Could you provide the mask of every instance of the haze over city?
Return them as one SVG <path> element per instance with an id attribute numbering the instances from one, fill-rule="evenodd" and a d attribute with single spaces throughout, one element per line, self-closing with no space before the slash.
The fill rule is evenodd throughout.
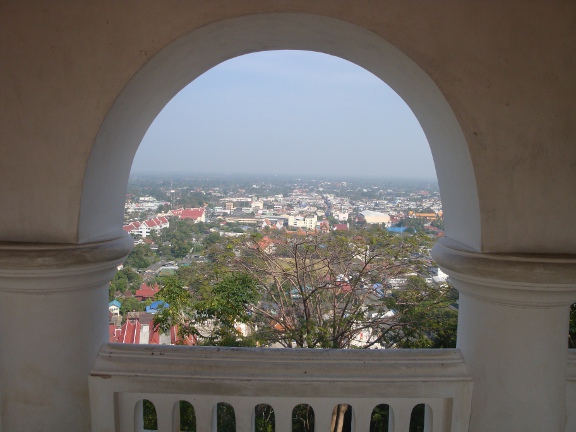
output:
<path id="1" fill-rule="evenodd" d="M 272 51 L 246 55 L 229 60 L 208 71 L 182 90 L 161 112 L 149 129 L 134 159 L 132 174 L 235 174 L 253 175 L 406 178 L 435 179 L 436 175 L 429 147 L 420 125 L 407 105 L 391 88 L 369 72 L 347 61 L 329 55 L 299 51 Z"/>

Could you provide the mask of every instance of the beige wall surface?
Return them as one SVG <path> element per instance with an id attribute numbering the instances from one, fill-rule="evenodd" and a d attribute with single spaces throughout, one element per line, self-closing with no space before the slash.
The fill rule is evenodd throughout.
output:
<path id="1" fill-rule="evenodd" d="M 576 207 L 573 197 L 576 180 L 576 52 L 576 4 L 569 1 L 519 1 L 496 2 L 448 1 L 433 2 L 415 1 L 320 0 L 266 1 L 260 0 L 134 1 L 33 1 L 21 2 L 13 0 L 0 3 L 0 175 L 0 198 L 4 210 L 0 230 L 0 240 L 11 241 L 73 243 L 79 241 L 79 225 L 80 211 L 85 172 L 94 141 L 114 101 L 141 67 L 169 44 L 196 29 L 228 18 L 267 13 L 303 13 L 340 19 L 373 32 L 401 50 L 432 78 L 450 105 L 462 129 L 474 168 L 481 215 L 481 248 L 485 251 L 514 252 L 576 252 L 576 231 L 571 226 Z"/>

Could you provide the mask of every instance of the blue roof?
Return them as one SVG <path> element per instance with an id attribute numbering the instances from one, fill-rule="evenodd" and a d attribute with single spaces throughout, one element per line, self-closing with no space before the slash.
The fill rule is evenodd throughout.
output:
<path id="1" fill-rule="evenodd" d="M 389 227 L 388 230 L 390 232 L 402 233 L 404 231 L 408 229 L 408 227 Z"/>
<path id="2" fill-rule="evenodd" d="M 146 312 L 149 313 L 155 313 L 162 309 L 170 307 L 169 306 L 169 304 L 161 300 L 159 300 L 152 303 L 148 306 L 146 306 Z"/>
<path id="3" fill-rule="evenodd" d="M 109 302 L 109 307 L 111 306 L 115 306 L 119 308 L 121 307 L 121 303 L 117 300 L 111 300 L 113 301 Z"/>

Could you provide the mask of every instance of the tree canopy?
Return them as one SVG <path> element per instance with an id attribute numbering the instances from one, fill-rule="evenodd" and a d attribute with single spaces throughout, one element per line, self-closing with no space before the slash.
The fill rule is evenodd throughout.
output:
<path id="1" fill-rule="evenodd" d="M 157 257 L 147 244 L 137 244 L 127 258 L 124 264 L 126 267 L 130 267 L 134 269 L 140 269 L 146 268 L 157 260 Z"/>
<path id="2" fill-rule="evenodd" d="M 232 239 L 216 238 L 206 244 L 212 249 L 213 262 L 180 273 L 175 277 L 167 279 L 157 297 L 171 304 L 170 308 L 159 313 L 155 320 L 163 329 L 177 323 L 181 334 L 195 334 L 201 343 L 228 345 L 250 345 L 321 348 L 420 347 L 454 347 L 457 312 L 451 305 L 457 301 L 457 294 L 449 285 L 427 282 L 422 276 L 430 265 L 422 252 L 430 247 L 430 239 L 422 234 L 399 236 L 391 234 L 380 226 L 359 231 L 299 234 L 277 231 L 265 236 L 247 236 Z M 243 325 L 245 330 L 237 330 Z"/>

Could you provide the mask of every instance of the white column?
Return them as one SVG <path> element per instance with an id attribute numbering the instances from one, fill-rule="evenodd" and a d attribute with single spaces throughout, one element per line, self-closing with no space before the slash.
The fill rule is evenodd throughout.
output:
<path id="1" fill-rule="evenodd" d="M 460 301 L 457 345 L 461 351 L 474 383 L 470 432 L 540 432 L 564 432 L 566 411 L 566 393 L 567 341 L 570 304 L 576 300 L 576 256 L 483 254 L 468 251 L 446 238 L 438 242 L 432 253 L 442 270 L 450 275 L 451 282 L 460 291 Z"/>
<path id="2" fill-rule="evenodd" d="M 107 324 L 108 284 L 116 269 L 130 251 L 134 242 L 127 236 L 109 241 L 80 245 L 7 243 L 0 243 L 0 391 L 1 405 L 0 422 L 2 431 L 42 430 L 47 431 L 90 431 L 90 409 L 88 391 L 88 375 L 101 344 L 107 341 Z"/>

